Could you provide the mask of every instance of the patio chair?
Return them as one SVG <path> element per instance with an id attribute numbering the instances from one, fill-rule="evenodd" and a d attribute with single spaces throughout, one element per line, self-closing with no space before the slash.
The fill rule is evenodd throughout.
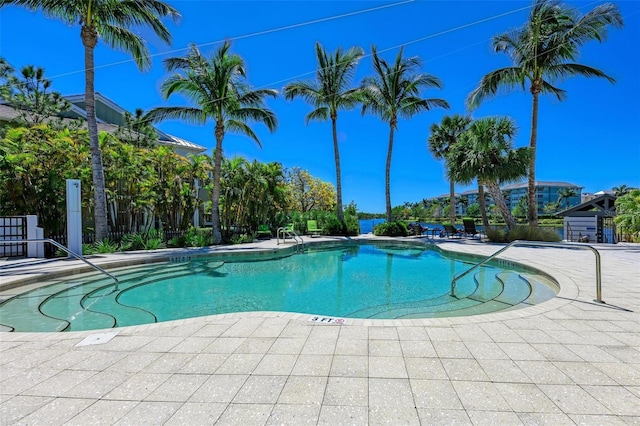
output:
<path id="1" fill-rule="evenodd" d="M 424 235 L 424 232 L 428 230 L 428 228 L 423 227 L 421 223 L 416 222 L 411 224 L 409 230 L 413 235 L 420 236 Z"/>
<path id="2" fill-rule="evenodd" d="M 260 239 L 270 239 L 272 236 L 271 230 L 270 230 L 268 225 L 264 224 L 260 224 L 262 225 L 258 225 L 257 234 L 257 238 Z"/>
<path id="3" fill-rule="evenodd" d="M 480 234 L 476 228 L 475 223 L 472 219 L 463 219 L 464 233 L 467 237 L 471 236 L 473 238 L 477 234 L 480 239 Z"/>
<path id="4" fill-rule="evenodd" d="M 316 220 L 308 220 L 307 223 L 307 229 L 308 233 L 312 236 L 316 235 L 320 235 L 322 231 L 322 228 L 318 228 Z"/>
<path id="5" fill-rule="evenodd" d="M 443 224 L 444 230 L 445 233 L 447 237 L 456 237 L 461 238 L 461 237 L 464 233 L 463 231 L 456 228 L 451 224 Z"/>

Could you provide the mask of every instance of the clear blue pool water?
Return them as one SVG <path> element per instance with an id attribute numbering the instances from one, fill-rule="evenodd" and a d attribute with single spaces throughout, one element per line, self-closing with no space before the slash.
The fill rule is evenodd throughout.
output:
<path id="1" fill-rule="evenodd" d="M 48 331 L 52 328 L 63 331 L 106 328 L 224 313 L 254 311 L 281 311 L 350 318 L 388 318 L 438 316 L 429 314 L 445 311 L 443 304 L 461 302 L 448 296 L 453 275 L 469 268 L 471 264 L 459 257 L 447 256 L 428 246 L 350 243 L 339 247 L 323 248 L 309 248 L 306 253 L 271 260 L 243 261 L 237 257 L 196 259 L 189 262 L 154 264 L 112 272 L 122 281 L 116 292 L 113 283 L 101 276 L 93 276 L 61 282 L 26 293 L 0 305 L 0 323 L 6 327 L 26 331 Z M 486 266 L 458 283 L 456 291 L 460 297 L 473 294 L 483 299 L 485 293 L 503 294 L 496 275 L 508 271 L 519 273 L 520 269 Z M 478 285 L 478 276 L 487 283 Z"/>

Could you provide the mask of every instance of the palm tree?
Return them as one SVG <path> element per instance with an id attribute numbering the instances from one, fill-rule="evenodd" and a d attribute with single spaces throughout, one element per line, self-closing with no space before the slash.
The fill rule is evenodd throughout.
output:
<path id="1" fill-rule="evenodd" d="M 318 64 L 315 81 L 302 81 L 290 83 L 284 87 L 285 98 L 289 100 L 300 96 L 315 108 L 305 118 L 307 123 L 312 120 L 324 120 L 331 119 L 335 162 L 336 166 L 336 202 L 337 216 L 340 221 L 344 222 L 343 213 L 340 159 L 337 132 L 337 126 L 338 110 L 343 109 L 350 109 L 356 106 L 360 100 L 360 88 L 350 88 L 352 79 L 359 61 L 365 53 L 358 47 L 353 47 L 344 52 L 339 48 L 332 54 L 328 54 L 320 43 L 316 43 L 316 53 Z"/>
<path id="2" fill-rule="evenodd" d="M 500 88 L 508 89 L 524 88 L 527 81 L 533 99 L 530 144 L 532 154 L 528 177 L 528 217 L 530 226 L 537 226 L 537 208 L 535 184 L 535 160 L 537 141 L 538 113 L 538 99 L 540 94 L 553 94 L 561 101 L 566 98 L 566 92 L 553 84 L 569 77 L 579 75 L 587 77 L 602 77 L 614 84 L 615 80 L 600 70 L 582 64 L 574 63 L 579 54 L 580 47 L 590 40 L 604 41 L 607 34 L 607 26 L 622 27 L 623 21 L 616 5 L 610 4 L 599 5 L 585 15 L 580 15 L 579 11 L 556 0 L 535 0 L 527 22 L 523 27 L 493 37 L 493 47 L 496 52 L 503 52 L 509 55 L 513 62 L 513 66 L 502 68 L 489 73 L 482 78 L 478 87 L 468 96 L 467 103 L 470 108 L 476 108 L 485 98 L 495 95 Z"/>
<path id="3" fill-rule="evenodd" d="M 106 237 L 108 232 L 104 173 L 98 135 L 97 122 L 95 111 L 94 66 L 94 51 L 99 38 L 111 47 L 123 50 L 132 55 L 141 70 L 148 68 L 151 63 L 143 38 L 127 28 L 149 26 L 160 39 L 167 43 L 171 42 L 171 35 L 160 19 L 169 16 L 175 20 L 180 16 L 176 9 L 161 1 L 154 0 L 119 1 L 109 0 L 67 0 L 63 1 L 49 0 L 0 0 L 0 7 L 9 4 L 21 5 L 32 11 L 40 10 L 47 16 L 56 18 L 70 25 L 80 24 L 81 28 L 80 36 L 84 47 L 85 69 L 85 106 L 90 142 L 94 190 L 95 240 L 100 241 Z"/>
<path id="4" fill-rule="evenodd" d="M 557 202 L 559 206 L 560 204 L 561 206 L 563 200 L 564 202 L 565 209 L 568 208 L 569 198 L 571 197 L 575 197 L 577 194 L 574 188 L 566 187 L 558 190 L 558 198 Z"/>
<path id="5" fill-rule="evenodd" d="M 364 96 L 362 114 L 369 112 L 379 117 L 385 122 L 389 123 L 390 130 L 385 172 L 386 188 L 386 218 L 388 222 L 392 221 L 392 216 L 390 192 L 390 173 L 394 136 L 398 123 L 398 118 L 410 118 L 420 112 L 430 110 L 435 107 L 448 109 L 449 105 L 445 100 L 434 98 L 423 98 L 419 96 L 421 89 L 436 88 L 442 89 L 443 84 L 437 77 L 424 73 L 416 73 L 421 66 L 421 61 L 418 57 L 402 58 L 403 48 L 400 49 L 394 63 L 389 63 L 378 57 L 376 46 L 372 47 L 374 75 L 365 78 L 363 82 Z"/>
<path id="6" fill-rule="evenodd" d="M 277 128 L 277 120 L 275 114 L 264 106 L 265 97 L 277 97 L 277 91 L 273 89 L 261 89 L 253 90 L 246 81 L 244 60 L 238 55 L 229 52 L 230 44 L 227 40 L 209 59 L 203 56 L 195 45 L 191 45 L 186 56 L 165 59 L 164 64 L 168 71 L 179 71 L 167 78 L 160 87 L 163 95 L 166 99 L 174 93 L 181 93 L 198 106 L 188 107 L 184 106 L 158 107 L 146 114 L 151 121 L 161 121 L 167 119 L 180 119 L 197 124 L 203 124 L 212 119 L 215 125 L 214 132 L 216 143 L 213 153 L 214 157 L 213 189 L 212 194 L 212 223 L 214 244 L 220 244 L 222 240 L 219 204 L 221 167 L 223 155 L 223 141 L 227 131 L 246 135 L 260 145 L 260 141 L 247 122 L 253 121 L 264 123 L 271 132 Z"/>
<path id="7" fill-rule="evenodd" d="M 430 129 L 431 134 L 428 139 L 428 148 L 436 159 L 446 159 L 446 155 L 451 148 L 457 141 L 460 136 L 465 132 L 472 121 L 470 117 L 456 114 L 455 115 L 443 117 L 440 125 L 434 123 Z M 449 213 L 451 225 L 455 225 L 455 210 L 453 205 L 455 198 L 454 180 L 450 180 L 450 209 Z"/>
<path id="8" fill-rule="evenodd" d="M 516 222 L 513 218 L 500 189 L 500 184 L 515 181 L 526 175 L 527 166 L 531 156 L 529 148 L 523 148 L 513 149 L 513 138 L 516 132 L 515 122 L 507 117 L 491 117 L 477 120 L 471 124 L 468 131 L 462 135 L 459 141 L 449 152 L 447 156 L 449 178 L 461 183 L 468 183 L 477 178 L 479 183 L 485 185 L 504 219 L 510 229 L 516 226 Z"/>
<path id="9" fill-rule="evenodd" d="M 614 196 L 616 197 L 620 197 L 627 194 L 627 193 L 633 189 L 633 188 L 628 187 L 626 184 L 622 184 L 622 185 L 611 188 L 614 192 Z"/>

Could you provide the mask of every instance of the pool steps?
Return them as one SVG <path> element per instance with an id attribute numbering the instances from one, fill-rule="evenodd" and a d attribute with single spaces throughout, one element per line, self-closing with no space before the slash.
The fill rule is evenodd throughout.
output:
<path id="1" fill-rule="evenodd" d="M 76 278 L 72 281 L 33 290 L 7 302 L 4 307 L 2 322 L 3 330 L 7 330 L 18 317 L 23 324 L 28 321 L 29 330 L 52 331 L 68 331 L 105 328 L 156 322 L 156 318 L 151 312 L 119 303 L 119 295 L 130 289 L 153 283 L 157 276 L 168 278 L 190 275 L 195 268 L 206 268 L 213 271 L 222 264 L 186 263 L 169 263 L 150 266 L 141 271 L 123 271 L 117 275 L 120 279 L 119 292 L 113 292 L 113 282 L 107 278 L 99 277 Z M 467 280 L 461 281 L 457 288 L 466 292 L 453 297 L 447 293 L 431 299 L 371 307 L 345 315 L 357 318 L 417 318 L 465 316 L 513 309 L 538 303 L 553 297 L 555 285 L 546 277 L 532 273 L 479 271 Z M 25 298 L 30 306 L 38 306 L 42 316 L 22 316 Z M 117 319 L 126 311 L 127 323 Z"/>

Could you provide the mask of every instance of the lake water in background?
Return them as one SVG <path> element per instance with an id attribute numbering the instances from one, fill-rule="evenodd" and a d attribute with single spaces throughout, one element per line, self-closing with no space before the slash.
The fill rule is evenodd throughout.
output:
<path id="1" fill-rule="evenodd" d="M 363 219 L 359 220 L 360 226 L 360 233 L 363 234 L 373 233 L 373 230 L 375 226 L 386 221 L 384 218 L 377 218 L 375 219 Z M 440 223 L 436 223 L 420 222 L 425 227 L 432 228 L 436 228 L 443 229 L 442 224 Z M 557 227 L 556 230 L 562 239 L 564 239 L 564 231 L 563 227 Z M 476 228 L 480 231 L 484 230 L 483 226 L 476 224 Z M 457 227 L 462 228 L 462 222 L 456 224 Z"/>

